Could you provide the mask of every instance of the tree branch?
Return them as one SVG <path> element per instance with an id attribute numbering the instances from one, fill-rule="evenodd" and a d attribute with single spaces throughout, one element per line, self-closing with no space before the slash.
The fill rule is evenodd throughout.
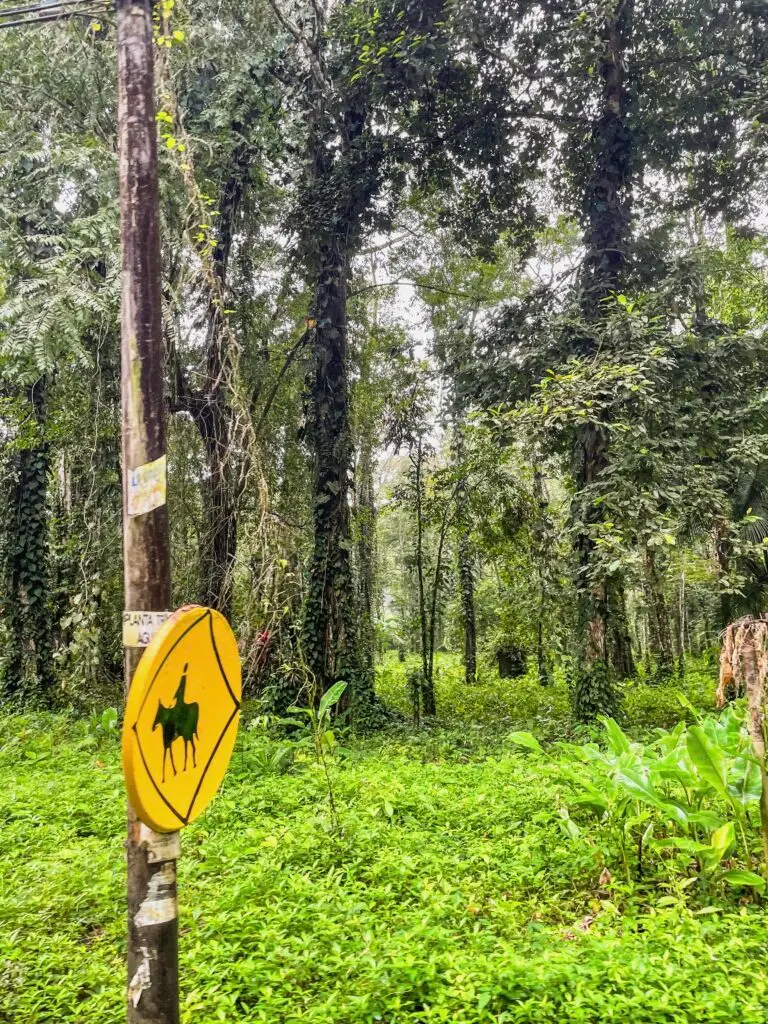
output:
<path id="1" fill-rule="evenodd" d="M 333 93 L 332 85 L 326 76 L 312 41 L 308 39 L 295 23 L 290 20 L 281 10 L 277 0 L 268 0 L 269 6 L 280 24 L 295 40 L 307 57 L 312 75 L 321 92 L 326 98 L 330 98 Z M 319 32 L 316 41 L 319 42 Z"/>
<path id="2" fill-rule="evenodd" d="M 254 432 L 257 437 L 265 424 L 274 401 L 279 391 L 285 376 L 301 350 L 310 338 L 311 328 L 307 328 L 302 334 L 289 351 L 279 371 L 274 384 L 265 402 L 257 422 L 254 427 Z"/>

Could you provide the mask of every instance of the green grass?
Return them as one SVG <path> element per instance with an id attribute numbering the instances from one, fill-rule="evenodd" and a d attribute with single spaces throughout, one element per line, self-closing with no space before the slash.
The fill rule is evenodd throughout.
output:
<path id="1" fill-rule="evenodd" d="M 600 882 L 603 864 L 588 836 L 569 840 L 558 811 L 566 784 L 556 761 L 544 763 L 504 741 L 505 729 L 530 727 L 555 708 L 555 731 L 567 729 L 563 690 L 543 694 L 524 680 L 504 684 L 491 714 L 477 694 L 463 694 L 446 664 L 438 691 L 450 727 L 413 737 L 408 731 L 352 742 L 331 770 L 342 823 L 341 833 L 332 832 L 323 774 L 311 760 L 298 761 L 286 775 L 263 775 L 265 738 L 259 729 L 244 729 L 224 790 L 207 814 L 185 832 L 180 870 L 183 1021 L 198 1024 L 216 1021 L 333 1024 L 447 1024 L 592 1022 L 765 1024 L 768 987 L 762 968 L 768 951 L 767 915 L 762 902 L 670 884 Z M 0 718 L 0 1022 L 108 1024 L 124 1020 L 124 803 L 116 738 L 99 738 L 71 718 Z M 627 694 L 645 729 L 671 714 L 675 692 L 641 687 Z M 688 694 L 708 695 L 711 680 L 703 675 L 689 684 Z M 384 678 L 381 690 L 392 697 L 396 683 Z"/>

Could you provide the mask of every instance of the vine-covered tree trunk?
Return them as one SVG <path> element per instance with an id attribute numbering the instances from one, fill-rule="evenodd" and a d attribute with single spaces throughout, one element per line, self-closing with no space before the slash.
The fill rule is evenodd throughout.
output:
<path id="1" fill-rule="evenodd" d="M 5 698 L 28 699 L 49 706 L 53 701 L 54 674 L 53 669 L 49 574 L 48 497 L 49 448 L 45 439 L 46 413 L 46 380 L 42 378 L 27 388 L 26 399 L 33 438 L 13 460 L 9 477 L 4 528 L 2 609 L 7 628 L 7 642 L 1 692 Z"/>
<path id="2" fill-rule="evenodd" d="M 538 507 L 538 514 L 534 527 L 536 572 L 538 581 L 538 603 L 536 623 L 536 647 L 538 678 L 541 686 L 546 687 L 551 684 L 551 670 L 545 642 L 545 619 L 548 596 L 548 573 L 546 561 L 551 558 L 551 550 L 554 540 L 546 483 L 539 459 L 535 455 L 533 470 L 533 491 Z"/>
<path id="3" fill-rule="evenodd" d="M 349 499 L 349 476 L 352 458 L 347 357 L 347 301 L 348 255 L 344 238 L 333 231 L 319 249 L 319 275 L 311 321 L 313 325 L 313 372 L 309 434 L 314 458 L 313 475 L 313 507 L 314 539 L 304 620 L 304 640 L 305 658 L 314 678 L 317 694 L 321 694 L 337 681 L 345 680 L 357 691 L 361 684 L 357 636 L 358 622 L 350 554 L 351 542 Z M 358 692 L 353 694 L 355 702 L 363 695 Z"/>
<path id="4" fill-rule="evenodd" d="M 339 111 L 327 73 L 322 10 L 315 4 L 315 29 L 310 38 L 302 37 L 311 68 L 309 88 L 307 172 L 304 183 L 302 245 L 314 297 L 308 316 L 313 362 L 307 434 L 313 457 L 313 544 L 302 632 L 304 656 L 314 681 L 316 699 L 337 680 L 349 683 L 343 702 L 351 707 L 356 720 L 371 722 L 378 712 L 372 672 L 362 671 L 359 654 L 359 611 L 351 561 L 352 540 L 349 501 L 349 483 L 353 452 L 351 422 L 347 330 L 348 283 L 351 259 L 359 242 L 362 220 L 378 184 L 377 174 L 367 161 L 367 110 L 353 100 Z M 294 25 L 294 36 L 302 32 Z"/>
<path id="5" fill-rule="evenodd" d="M 465 679 L 468 684 L 475 683 L 477 674 L 475 595 L 474 564 L 471 540 L 467 529 L 463 529 L 459 540 L 458 553 L 458 563 L 463 623 L 464 627 L 464 651 Z"/>
<path id="6" fill-rule="evenodd" d="M 202 591 L 201 600 L 204 605 L 214 607 L 226 617 L 231 615 L 233 569 L 236 555 L 237 518 L 231 446 L 230 412 L 227 400 L 218 386 L 213 391 L 195 417 L 205 449 L 208 465 L 208 475 L 203 486 L 203 498 L 207 527 L 201 554 Z"/>
<path id="7" fill-rule="evenodd" d="M 233 385 L 231 331 L 224 308 L 228 284 L 228 272 L 237 218 L 242 203 L 249 167 L 249 149 L 241 144 L 232 154 L 228 173 L 220 192 L 216 243 L 211 253 L 202 255 L 204 286 L 207 292 L 207 311 L 205 387 L 196 390 L 189 386 L 177 360 L 176 371 L 177 400 L 175 410 L 190 413 L 197 427 L 205 450 L 207 472 L 201 489 L 206 526 L 200 548 L 201 603 L 215 608 L 228 618 L 231 613 L 233 572 L 237 548 L 237 523 L 238 501 L 242 486 L 239 478 L 240 456 L 233 435 L 232 389 Z M 232 125 L 234 132 L 241 126 Z"/>
<path id="8" fill-rule="evenodd" d="M 537 671 L 540 686 L 547 688 L 551 685 L 551 676 L 549 662 L 547 658 L 544 640 L 544 626 L 541 614 L 537 621 L 536 626 L 537 642 L 536 640 Z"/>
<path id="9" fill-rule="evenodd" d="M 626 66 L 625 53 L 629 43 L 633 0 L 619 0 L 611 17 L 605 22 L 598 68 L 602 85 L 601 110 L 592 132 L 596 164 L 585 192 L 586 252 L 581 275 L 581 307 L 586 326 L 579 348 L 585 356 L 594 352 L 595 342 L 588 325 L 598 325 L 603 315 L 603 302 L 619 288 L 625 264 L 630 217 L 629 191 L 632 151 L 631 133 L 626 123 L 627 93 L 625 83 Z M 576 539 L 579 567 L 579 625 L 581 633 L 581 648 L 575 690 L 575 713 L 580 720 L 591 721 L 600 712 L 613 713 L 616 702 L 610 662 L 608 636 L 609 585 L 595 564 L 596 547 L 591 533 L 603 514 L 590 498 L 589 490 L 599 479 L 607 467 L 608 429 L 592 423 L 585 425 L 577 436 L 575 477 L 581 502 L 577 500 L 577 514 L 584 525 Z"/>
<path id="10" fill-rule="evenodd" d="M 578 626 L 582 643 L 574 693 L 575 713 L 581 721 L 592 721 L 598 714 L 615 712 L 615 697 L 611 677 L 608 643 L 608 581 L 595 575 L 593 564 L 595 545 L 588 528 L 599 520 L 600 512 L 590 504 L 583 513 L 586 528 L 577 536 L 577 548 L 579 563 L 578 594 Z M 581 462 L 577 476 L 577 491 L 582 493 L 593 484 L 606 465 L 605 452 L 606 435 L 599 427 L 591 425 L 583 429 L 580 440 Z"/>
<path id="11" fill-rule="evenodd" d="M 456 518 L 458 529 L 457 563 L 464 637 L 464 662 L 466 683 L 472 684 L 476 681 L 477 669 L 477 652 L 475 598 L 475 562 L 473 546 L 470 534 L 470 526 L 471 518 L 469 504 L 468 479 L 463 475 L 456 488 Z M 464 457 L 463 410 L 460 404 L 456 401 L 455 457 L 458 464 L 462 464 Z"/>

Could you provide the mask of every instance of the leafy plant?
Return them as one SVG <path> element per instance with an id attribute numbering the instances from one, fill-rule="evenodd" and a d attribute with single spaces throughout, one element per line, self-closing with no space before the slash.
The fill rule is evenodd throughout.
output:
<path id="1" fill-rule="evenodd" d="M 93 713 L 88 720 L 86 727 L 88 734 L 100 738 L 112 736 L 116 736 L 119 728 L 119 713 L 117 709 L 113 707 L 108 707 L 100 713 Z"/>
<path id="2" fill-rule="evenodd" d="M 563 774 L 573 795 L 567 801 L 570 811 L 586 812 L 597 820 L 610 842 L 601 849 L 608 858 L 616 848 L 627 880 L 646 871 L 649 848 L 660 855 L 661 867 L 686 867 L 693 861 L 700 879 L 763 889 L 763 879 L 751 871 L 753 858 L 749 832 L 749 810 L 760 803 L 761 772 L 745 730 L 743 706 L 731 706 L 718 718 L 706 716 L 696 725 L 679 724 L 671 731 L 659 729 L 648 745 L 630 739 L 614 719 L 602 718 L 602 743 L 558 744 L 558 750 L 565 759 Z M 539 754 L 544 753 L 534 735 L 520 731 L 508 737 L 513 743 Z M 725 865 L 737 845 L 747 870 L 734 872 Z"/>
<path id="3" fill-rule="evenodd" d="M 299 741 L 298 746 L 307 743 L 311 744 L 317 761 L 322 765 L 326 783 L 332 820 L 336 830 L 340 827 L 333 787 L 329 769 L 329 758 L 333 757 L 337 749 L 337 743 L 335 733 L 332 727 L 332 713 L 347 688 L 347 683 L 342 681 L 334 684 L 322 697 L 316 709 L 314 707 L 294 708 L 288 709 L 293 713 L 305 716 L 308 720 L 310 727 L 310 735 L 303 741 Z"/>

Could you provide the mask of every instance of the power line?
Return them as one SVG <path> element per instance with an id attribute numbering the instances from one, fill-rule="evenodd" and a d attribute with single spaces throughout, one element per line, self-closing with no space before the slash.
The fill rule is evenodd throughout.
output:
<path id="1" fill-rule="evenodd" d="M 41 0 L 37 3 L 7 8 L 0 7 L 0 29 L 37 25 L 44 23 L 64 20 L 73 17 L 96 17 L 107 12 L 110 6 L 108 0 Z"/>

